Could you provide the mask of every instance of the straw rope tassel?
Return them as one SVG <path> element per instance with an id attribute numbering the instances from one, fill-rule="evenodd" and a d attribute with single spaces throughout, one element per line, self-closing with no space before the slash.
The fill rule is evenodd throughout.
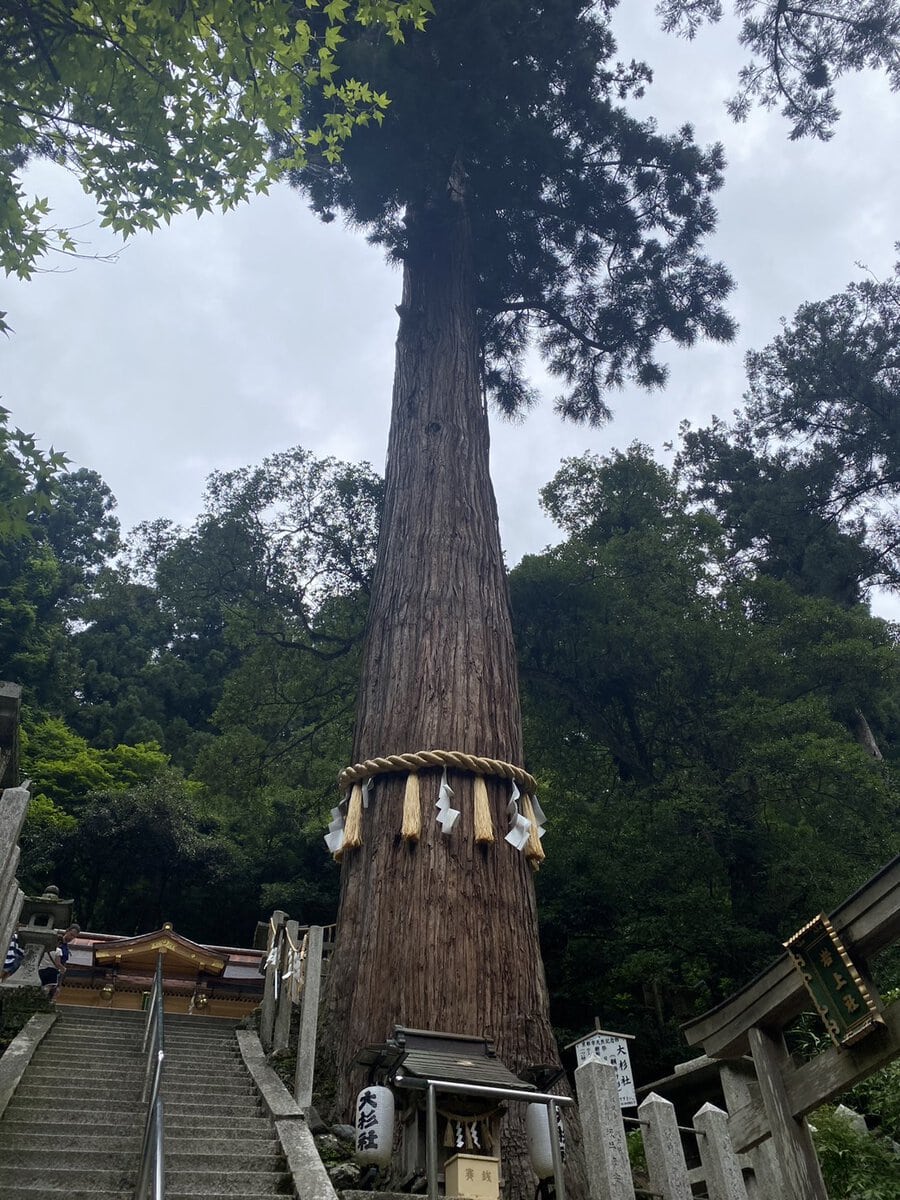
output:
<path id="1" fill-rule="evenodd" d="M 410 772 L 407 776 L 406 781 L 403 805 L 401 836 L 405 841 L 418 841 L 421 833 L 421 814 L 419 776 L 417 772 Z"/>
<path id="2" fill-rule="evenodd" d="M 361 784 L 357 782 L 352 787 L 347 816 L 344 828 L 344 837 L 343 846 L 344 850 L 362 846 L 362 791 Z"/>
<path id="3" fill-rule="evenodd" d="M 478 773 L 474 780 L 474 817 L 475 839 L 476 843 L 493 843 L 495 839 L 491 817 L 488 793 L 484 777 Z"/>
<path id="4" fill-rule="evenodd" d="M 525 849 L 525 856 L 534 871 L 538 870 L 545 857 L 545 853 L 542 846 L 535 814 L 530 795 L 526 793 L 522 798 L 522 806 L 523 814 L 531 823 L 528 840 Z"/>

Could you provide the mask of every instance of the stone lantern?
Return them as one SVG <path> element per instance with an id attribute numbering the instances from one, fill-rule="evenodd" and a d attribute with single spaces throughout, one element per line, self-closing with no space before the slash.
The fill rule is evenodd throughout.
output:
<path id="1" fill-rule="evenodd" d="M 46 887 L 44 893 L 39 897 L 23 897 L 19 927 L 17 932 L 19 940 L 23 947 L 27 944 L 38 944 L 49 950 L 57 945 L 60 933 L 71 925 L 74 901 L 61 899 L 58 888 L 51 884 Z"/>
<path id="2" fill-rule="evenodd" d="M 38 965 L 44 950 L 50 951 L 58 945 L 60 934 L 72 924 L 74 901 L 61 899 L 58 888 L 51 884 L 47 886 L 40 897 L 23 897 L 19 926 L 16 932 L 20 944 L 25 952 L 25 958 L 14 979 L 16 985 L 38 986 L 39 982 L 37 974 Z"/>

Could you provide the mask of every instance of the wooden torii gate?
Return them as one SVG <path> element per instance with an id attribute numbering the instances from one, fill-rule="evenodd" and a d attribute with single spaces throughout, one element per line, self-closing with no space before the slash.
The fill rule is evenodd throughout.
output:
<path id="1" fill-rule="evenodd" d="M 769 1141 L 770 1152 L 756 1157 L 771 1189 L 763 1192 L 784 1200 L 828 1200 L 805 1115 L 848 1089 L 900 1055 L 900 999 L 883 1009 L 883 1023 L 853 1047 L 828 1049 L 799 1067 L 791 1063 L 782 1032 L 798 1015 L 814 1008 L 800 975 L 786 952 L 738 993 L 682 1028 L 688 1043 L 720 1063 L 721 1080 L 729 1111 L 728 1130 L 736 1153 L 747 1153 Z M 864 978 L 868 975 L 867 960 L 900 940 L 900 854 L 833 912 L 829 919 Z M 749 1077 L 741 1071 L 740 1060 L 749 1053 L 755 1070 Z"/>

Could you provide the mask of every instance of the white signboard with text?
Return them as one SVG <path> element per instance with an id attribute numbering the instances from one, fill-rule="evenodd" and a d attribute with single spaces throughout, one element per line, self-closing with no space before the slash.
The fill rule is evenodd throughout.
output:
<path id="1" fill-rule="evenodd" d="M 591 1060 L 597 1060 L 615 1067 L 620 1104 L 622 1108 L 634 1107 L 637 1103 L 626 1036 L 602 1031 L 596 1031 L 575 1043 L 578 1067 Z"/>

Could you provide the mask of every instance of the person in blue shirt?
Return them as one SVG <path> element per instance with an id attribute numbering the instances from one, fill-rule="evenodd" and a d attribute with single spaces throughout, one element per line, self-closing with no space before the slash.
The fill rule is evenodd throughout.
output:
<path id="1" fill-rule="evenodd" d="M 65 973 L 66 967 L 69 957 L 69 945 L 80 932 L 80 928 L 77 924 L 73 924 L 65 930 L 56 949 L 52 951 L 44 950 L 40 961 L 47 957 L 51 965 L 39 968 L 38 973 L 42 988 L 50 1000 L 55 999 Z"/>
<path id="2" fill-rule="evenodd" d="M 0 981 L 4 980 L 17 971 L 21 965 L 26 953 L 19 944 L 16 934 L 13 934 L 12 938 L 6 953 L 2 970 L 0 974 Z"/>

